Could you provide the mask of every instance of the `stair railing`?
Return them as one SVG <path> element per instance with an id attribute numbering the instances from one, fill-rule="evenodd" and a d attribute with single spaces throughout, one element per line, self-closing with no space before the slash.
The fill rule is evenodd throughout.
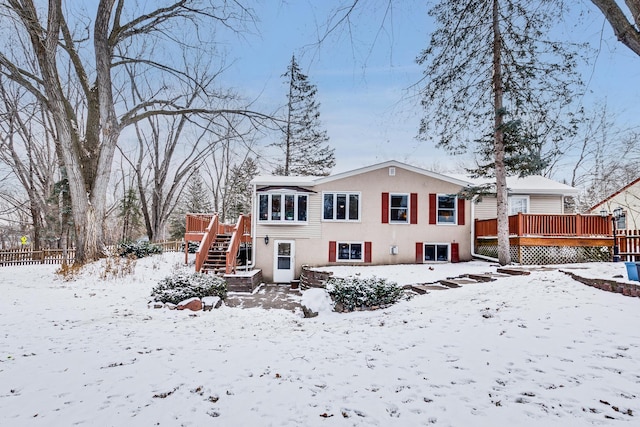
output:
<path id="1" fill-rule="evenodd" d="M 233 230 L 231 239 L 226 254 L 226 275 L 235 272 L 240 244 L 247 241 L 247 236 L 250 236 L 251 231 L 250 228 L 251 226 L 250 215 L 240 215 L 236 224 Z"/>
<path id="2" fill-rule="evenodd" d="M 205 261 L 208 255 L 209 249 L 214 241 L 218 233 L 219 225 L 219 221 L 217 213 L 211 219 L 206 229 L 202 238 L 201 243 L 195 255 L 195 271 L 200 272 Z"/>

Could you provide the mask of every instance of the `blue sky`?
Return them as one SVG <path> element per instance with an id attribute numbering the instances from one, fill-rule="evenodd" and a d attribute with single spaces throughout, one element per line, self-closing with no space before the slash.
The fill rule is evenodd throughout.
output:
<path id="1" fill-rule="evenodd" d="M 328 17 L 344 1 L 334 0 L 315 1 L 307 0 L 276 1 L 270 0 L 255 6 L 259 34 L 249 35 L 242 41 L 234 41 L 229 47 L 228 59 L 234 61 L 227 77 L 238 92 L 247 97 L 257 97 L 256 107 L 268 112 L 285 103 L 286 88 L 281 77 L 294 52 L 301 67 L 318 89 L 318 99 L 321 104 L 321 119 L 330 137 L 330 143 L 336 150 L 337 162 L 334 173 L 392 159 L 442 171 L 453 170 L 467 159 L 451 157 L 430 144 L 415 140 L 422 111 L 413 86 L 422 76 L 420 66 L 415 63 L 415 58 L 426 45 L 433 26 L 429 23 L 426 2 L 418 0 L 404 0 L 395 4 L 390 14 L 386 8 L 387 0 L 365 0 L 366 9 L 360 10 L 352 17 L 351 32 L 340 30 L 318 46 L 314 44 L 319 33 L 323 33 Z M 588 106 L 596 102 L 606 101 L 620 127 L 640 126 L 636 106 L 640 93 L 640 59 L 617 42 L 609 26 L 590 2 L 575 3 L 584 11 L 583 22 L 578 30 L 569 26 L 559 30 L 576 37 L 576 41 L 591 41 L 597 52 L 591 66 L 583 70 L 583 78 L 590 83 L 582 102 Z M 379 26 L 386 15 L 382 32 Z M 272 141 L 263 139 L 262 146 Z"/>

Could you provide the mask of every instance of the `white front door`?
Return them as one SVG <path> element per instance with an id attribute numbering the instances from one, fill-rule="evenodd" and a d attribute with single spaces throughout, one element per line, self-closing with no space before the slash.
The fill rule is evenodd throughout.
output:
<path id="1" fill-rule="evenodd" d="M 274 268 L 273 281 L 276 283 L 289 283 L 294 280 L 295 264 L 295 241 L 288 241 L 276 240 L 274 246 Z"/>

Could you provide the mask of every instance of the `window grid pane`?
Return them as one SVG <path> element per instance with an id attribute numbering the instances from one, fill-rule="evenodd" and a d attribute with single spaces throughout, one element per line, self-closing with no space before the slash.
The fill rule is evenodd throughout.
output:
<path id="1" fill-rule="evenodd" d="M 268 195 L 260 195 L 259 198 L 259 219 L 262 220 L 268 220 Z"/>
<path id="2" fill-rule="evenodd" d="M 332 194 L 325 194 L 324 196 L 324 200 L 323 204 L 324 208 L 324 214 L 323 218 L 327 220 L 329 220 L 333 219 L 334 214 L 333 213 L 334 199 L 334 195 Z"/>
<path id="3" fill-rule="evenodd" d="M 358 220 L 359 218 L 359 196 L 356 194 L 352 194 L 350 195 L 349 196 L 349 220 Z"/>
<path id="4" fill-rule="evenodd" d="M 438 223 L 451 224 L 455 224 L 456 220 L 455 215 L 455 196 L 445 195 L 443 196 L 438 196 Z"/>
<path id="5" fill-rule="evenodd" d="M 395 222 L 408 222 L 408 195 L 390 195 L 390 221 Z"/>
<path id="6" fill-rule="evenodd" d="M 300 221 L 307 221 L 307 196 L 305 195 L 299 195 L 298 198 L 298 205 L 297 220 Z"/>
<path id="7" fill-rule="evenodd" d="M 281 195 L 272 195 L 271 210 L 271 219 L 274 220 L 280 220 L 281 218 Z"/>
<path id="8" fill-rule="evenodd" d="M 346 201 L 347 201 L 346 194 L 337 194 L 336 201 L 336 219 L 341 220 L 347 219 L 346 218 L 346 210 L 347 212 Z"/>

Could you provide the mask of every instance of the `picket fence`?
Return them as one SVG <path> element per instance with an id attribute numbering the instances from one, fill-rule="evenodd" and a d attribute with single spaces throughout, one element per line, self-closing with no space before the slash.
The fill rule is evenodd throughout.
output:
<path id="1" fill-rule="evenodd" d="M 24 247 L 14 249 L 0 250 L 0 266 L 26 265 L 43 264 L 60 265 L 65 263 L 70 264 L 74 262 L 75 258 L 75 249 L 67 249 L 66 251 L 61 249 L 45 249 L 38 251 L 34 251 L 28 247 Z M 152 244 L 161 246 L 164 252 L 177 252 L 183 250 L 183 243 L 180 239 L 175 241 L 165 241 Z M 107 246 L 111 251 L 115 251 L 116 246 Z"/>

